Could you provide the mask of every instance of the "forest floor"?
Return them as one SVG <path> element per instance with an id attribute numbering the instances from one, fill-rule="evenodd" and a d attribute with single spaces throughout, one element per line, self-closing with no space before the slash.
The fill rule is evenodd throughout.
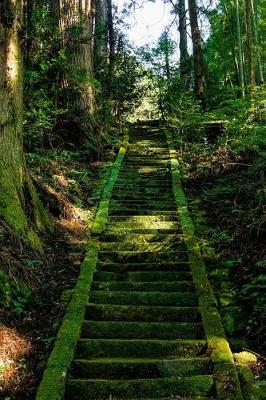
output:
<path id="1" fill-rule="evenodd" d="M 28 154 L 28 164 L 45 206 L 48 207 L 55 229 L 54 235 L 48 238 L 43 236 L 44 246 L 44 254 L 34 251 L 20 238 L 11 233 L 7 225 L 1 224 L 0 229 L 1 261 L 3 272 L 4 284 L 0 290 L 1 303 L 5 301 L 5 306 L 0 309 L 0 319 L 2 323 L 0 330 L 0 398 L 21 400 L 34 399 L 37 387 L 40 380 L 58 328 L 66 307 L 69 289 L 75 284 L 79 271 L 80 264 L 84 257 L 85 247 L 88 237 L 88 229 L 96 211 L 101 191 L 108 176 L 114 157 L 114 149 L 109 148 L 103 157 L 104 161 L 88 161 L 83 156 L 78 158 L 74 151 L 42 151 Z M 1 372 L 1 368 L 7 360 L 10 365 Z M 13 278 L 14 284 L 9 283 L 8 276 Z"/>
<path id="2" fill-rule="evenodd" d="M 230 341 L 233 351 L 240 351 L 244 349 L 254 351 L 258 358 L 257 369 L 258 376 L 263 369 L 266 359 L 265 271 L 266 263 L 266 203 L 265 180 L 265 145 L 256 148 L 249 146 L 241 150 L 226 145 L 218 141 L 214 144 L 189 145 L 184 149 L 178 148 L 183 171 L 183 183 L 189 202 L 190 209 L 195 225 L 197 235 L 208 271 L 209 278 L 215 291 L 219 304 L 225 330 Z"/>

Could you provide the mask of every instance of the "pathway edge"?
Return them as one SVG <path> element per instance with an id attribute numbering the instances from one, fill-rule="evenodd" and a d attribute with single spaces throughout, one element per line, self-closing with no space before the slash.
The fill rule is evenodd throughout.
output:
<path id="1" fill-rule="evenodd" d="M 219 399 L 230 400 L 242 400 L 243 398 L 238 375 L 233 356 L 223 328 L 221 319 L 217 307 L 216 299 L 213 290 L 207 277 L 205 265 L 203 260 L 198 242 L 195 236 L 195 229 L 193 221 L 188 210 L 188 205 L 185 193 L 182 188 L 182 182 L 179 164 L 171 133 L 166 130 L 166 136 L 168 144 L 171 165 L 173 190 L 177 206 L 177 210 L 184 235 L 184 241 L 187 247 L 189 256 L 189 261 L 196 290 L 199 297 L 199 306 L 207 339 L 208 347 L 211 351 L 211 356 L 214 366 L 214 373 L 217 395 Z"/>
<path id="2" fill-rule="evenodd" d="M 111 174 L 102 194 L 96 217 L 92 225 L 91 231 L 93 235 L 99 235 L 105 230 L 107 222 L 109 206 L 113 188 L 117 180 L 120 170 L 122 164 L 125 156 L 128 144 L 129 136 L 128 132 L 126 131 L 124 136 L 124 140 L 121 146 L 111 171 Z"/>
<path id="3" fill-rule="evenodd" d="M 101 233 L 105 228 L 107 220 L 110 200 L 113 188 L 118 176 L 127 148 L 129 136 L 127 130 L 124 135 L 124 139 L 114 163 L 111 169 L 111 173 L 109 178 L 104 186 L 97 212 L 91 230 L 92 238 L 88 241 L 86 253 L 85 257 L 80 267 L 80 272 L 69 303 L 59 329 L 50 355 L 39 386 L 36 395 L 35 400 L 62 400 L 64 397 L 67 377 L 70 366 L 74 358 L 77 343 L 80 336 L 81 328 L 89 298 L 91 285 L 96 268 L 98 257 L 99 243 L 93 236 Z"/>

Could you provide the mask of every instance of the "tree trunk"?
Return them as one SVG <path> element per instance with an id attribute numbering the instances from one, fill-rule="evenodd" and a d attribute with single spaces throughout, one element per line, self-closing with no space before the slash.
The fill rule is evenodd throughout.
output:
<path id="1" fill-rule="evenodd" d="M 95 26 L 94 49 L 94 72 L 96 77 L 100 79 L 106 70 L 107 62 L 107 58 L 108 48 L 107 50 L 108 42 L 108 29 L 107 6 L 107 0 L 95 0 Z"/>
<path id="2" fill-rule="evenodd" d="M 205 107 L 205 99 L 204 95 L 205 87 L 205 78 L 203 57 L 202 50 L 202 46 L 201 35 L 198 22 L 197 7 L 196 0 L 188 0 L 190 21 L 192 37 L 193 51 L 194 66 L 195 84 L 195 93 L 197 97 L 200 101 L 204 109 Z"/>
<path id="3" fill-rule="evenodd" d="M 256 54 L 256 78 L 257 84 L 261 84 L 264 83 L 263 68 L 262 70 L 259 42 L 258 28 L 257 19 L 257 0 L 251 0 L 252 12 L 252 18 L 254 34 L 254 38 Z"/>
<path id="4" fill-rule="evenodd" d="M 239 0 L 236 0 L 236 16 L 237 36 L 237 40 L 238 60 L 238 73 L 239 83 L 241 95 L 243 98 L 245 95 L 245 83 L 244 74 L 243 53 L 242 41 L 241 32 L 241 20 L 240 15 Z"/>
<path id="5" fill-rule="evenodd" d="M 246 35 L 247 37 L 246 42 L 246 46 L 248 73 L 248 92 L 251 97 L 254 95 L 256 82 L 255 79 L 255 48 L 254 41 L 253 26 L 252 5 L 252 1 L 250 0 L 245 0 L 246 12 L 246 28 L 247 30 Z"/>
<path id="6" fill-rule="evenodd" d="M 188 88 L 190 79 L 191 79 L 191 72 L 190 70 L 189 59 L 187 41 L 187 28 L 186 11 L 185 0 L 179 0 L 178 6 L 179 24 L 178 28 L 180 37 L 179 45 L 180 55 L 180 76 L 185 87 Z"/>
<path id="7" fill-rule="evenodd" d="M 110 97 L 112 85 L 114 73 L 115 63 L 115 34 L 113 24 L 113 15 L 112 4 L 112 0 L 107 0 L 108 20 L 108 29 L 109 49 L 109 95 Z"/>
<path id="8" fill-rule="evenodd" d="M 51 225 L 48 216 L 42 207 L 25 165 L 22 134 L 22 124 L 23 118 L 22 114 L 23 106 L 22 71 L 22 59 L 19 33 L 22 21 L 22 0 L 8 0 L 0 2 L 0 115 L 0 217 L 6 221 L 16 233 L 28 238 L 35 247 L 41 248 L 41 242 L 36 232 L 38 230 L 51 229 Z"/>
<path id="9" fill-rule="evenodd" d="M 64 99 L 65 105 L 70 109 L 75 110 L 77 117 L 77 123 L 82 125 L 83 130 L 87 132 L 92 131 L 94 126 L 95 96 L 92 82 L 93 78 L 93 40 L 94 18 L 95 11 L 94 7 L 93 0 L 50 0 L 50 4 L 51 12 L 61 32 L 62 48 L 67 48 L 70 55 L 70 60 L 73 64 L 74 68 L 82 73 L 82 75 L 86 74 L 87 81 L 83 83 L 75 97 L 72 97 Z M 68 77 L 64 76 L 61 79 L 62 87 L 66 89 L 69 87 Z"/>

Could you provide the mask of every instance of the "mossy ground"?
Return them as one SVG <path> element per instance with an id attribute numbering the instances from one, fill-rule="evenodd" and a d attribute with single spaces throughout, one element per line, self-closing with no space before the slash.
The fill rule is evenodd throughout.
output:
<path id="1" fill-rule="evenodd" d="M 28 161 L 36 184 L 43 202 L 48 209 L 55 228 L 55 234 L 49 237 L 43 236 L 44 252 L 33 249 L 30 243 L 11 231 L 6 224 L 0 225 L 0 243 L 2 252 L 0 269 L 1 283 L 5 282 L 0 289 L 0 314 L 1 322 L 7 327 L 16 329 L 18 335 L 26 336 L 31 344 L 31 351 L 25 359 L 18 360 L 18 371 L 25 370 L 26 374 L 18 373 L 7 387 L 1 383 L 0 397 L 5 395 L 20 400 L 31 399 L 35 398 L 36 389 L 44 369 L 47 357 L 52 347 L 54 338 L 70 296 L 63 296 L 75 283 L 79 270 L 80 264 L 84 257 L 88 223 L 93 218 L 104 182 L 108 178 L 114 154 L 108 150 L 105 162 L 97 161 L 78 160 L 74 152 L 70 153 L 40 150 L 40 153 L 29 154 Z M 32 240 L 35 236 L 35 232 L 29 232 Z"/>

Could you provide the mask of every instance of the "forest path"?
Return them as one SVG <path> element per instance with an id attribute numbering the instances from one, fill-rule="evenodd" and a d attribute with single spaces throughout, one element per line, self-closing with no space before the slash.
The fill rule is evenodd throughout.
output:
<path id="1" fill-rule="evenodd" d="M 203 320 L 202 309 L 199 304 L 199 290 L 203 289 L 205 277 L 193 275 L 193 269 L 190 262 L 188 237 L 177 210 L 176 197 L 180 188 L 172 188 L 174 169 L 169 140 L 163 132 L 155 128 L 143 126 L 135 129 L 114 188 L 109 210 L 109 216 L 106 229 L 100 238 L 101 243 L 98 258 L 97 271 L 94 276 L 90 298 L 75 359 L 71 369 L 71 377 L 68 381 L 66 399 L 153 398 L 164 398 L 174 396 L 198 398 L 215 398 L 219 392 L 228 392 L 230 375 L 235 379 L 233 391 L 227 393 L 224 398 L 241 398 L 233 364 L 230 365 L 230 351 L 226 343 L 222 343 L 223 362 L 228 364 L 219 375 L 212 353 L 215 349 L 207 351 L 208 340 Z M 223 332 L 219 332 L 219 340 L 224 341 Z M 224 388 L 220 388 L 224 380 Z"/>
<path id="2" fill-rule="evenodd" d="M 186 198 L 182 189 L 177 160 L 170 132 L 143 125 L 131 132 L 129 146 L 119 155 L 108 185 L 109 191 L 102 200 L 96 220 L 96 232 L 101 233 L 101 225 L 106 227 L 97 238 L 99 248 L 96 267 L 89 294 L 75 355 L 67 381 L 65 400 L 106 399 L 216 399 L 243 399 L 231 351 L 224 334 L 213 293 L 205 273 L 205 268 L 194 233 L 194 227 L 187 208 Z"/>

